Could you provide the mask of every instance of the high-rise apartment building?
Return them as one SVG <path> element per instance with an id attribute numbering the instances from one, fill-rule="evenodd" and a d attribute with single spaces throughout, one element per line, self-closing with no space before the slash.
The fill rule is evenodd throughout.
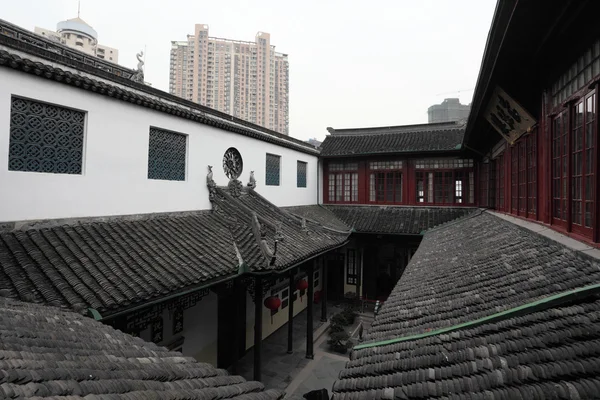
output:
<path id="1" fill-rule="evenodd" d="M 188 35 L 186 41 L 172 41 L 170 64 L 170 78 L 169 89 L 170 93 L 284 134 L 289 134 L 289 66 L 287 54 L 278 53 L 270 42 L 270 34 L 262 32 L 258 33 L 254 42 L 209 37 L 209 26 L 204 24 L 196 24 L 194 35 Z"/>
<path id="2" fill-rule="evenodd" d="M 34 31 L 35 33 L 83 52 L 114 63 L 118 63 L 118 50 L 114 48 L 98 44 L 98 34 L 93 28 L 78 16 L 78 17 L 59 22 L 56 31 L 52 31 L 44 28 L 35 27 Z"/>
<path id="3" fill-rule="evenodd" d="M 459 98 L 447 98 L 440 104 L 433 105 L 428 108 L 428 123 L 448 122 L 457 121 L 468 118 L 471 106 L 461 104 Z"/>

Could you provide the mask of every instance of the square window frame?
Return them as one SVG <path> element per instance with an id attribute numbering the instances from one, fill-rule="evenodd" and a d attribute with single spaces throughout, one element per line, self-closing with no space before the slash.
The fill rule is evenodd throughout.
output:
<path id="1" fill-rule="evenodd" d="M 10 106 L 12 109 L 12 102 L 14 98 L 46 104 L 47 105 L 60 107 L 74 111 L 81 112 L 84 114 L 83 128 L 82 151 L 81 172 L 78 174 L 64 174 L 49 172 L 24 171 L 10 170 L 8 164 L 7 167 L 7 173 L 32 174 L 54 175 L 69 176 L 86 176 L 87 154 L 88 128 L 89 116 L 89 111 L 76 107 L 62 103 L 50 101 L 43 99 L 39 99 L 20 94 L 10 93 Z M 8 116 L 9 114 L 8 139 L 8 144 L 10 147 L 10 124 L 11 112 L 9 109 Z M 10 149 L 7 150 L 7 163 L 10 161 Z"/>
<path id="2" fill-rule="evenodd" d="M 269 186 L 278 187 L 282 186 L 282 156 L 277 154 L 267 152 L 265 156 L 265 186 Z M 269 156 L 276 157 L 278 158 L 279 162 L 279 177 L 278 184 L 269 184 L 267 180 L 267 161 Z"/>
<path id="3" fill-rule="evenodd" d="M 189 177 L 189 163 L 190 141 L 189 134 L 184 133 L 180 132 L 170 129 L 164 128 L 154 125 L 148 125 L 148 145 L 146 153 L 147 157 L 146 179 L 152 181 L 175 182 L 187 182 Z M 185 137 L 185 155 L 184 180 L 172 180 L 166 179 L 152 178 L 148 177 L 149 168 L 148 167 L 149 160 L 150 142 L 150 133 L 152 129 L 156 129 L 160 130 L 174 134 L 181 135 Z"/>

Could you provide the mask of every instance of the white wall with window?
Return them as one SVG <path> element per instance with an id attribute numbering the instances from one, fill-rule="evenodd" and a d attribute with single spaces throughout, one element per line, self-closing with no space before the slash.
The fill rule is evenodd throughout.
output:
<path id="1" fill-rule="evenodd" d="M 0 71 L 0 186 L 4 195 L 0 206 L 0 221 L 9 221 L 135 214 L 197 210 L 210 208 L 206 183 L 207 165 L 212 165 L 216 184 L 225 186 L 228 182 L 222 167 L 224 153 L 229 147 L 236 146 L 243 158 L 243 172 L 239 179 L 246 185 L 252 170 L 258 183 L 256 191 L 279 206 L 317 204 L 317 156 L 255 139 L 142 107 L 3 67 Z M 71 143 L 72 137 L 67 135 L 60 136 L 67 141 L 62 157 L 69 160 L 80 158 L 80 169 L 65 173 L 58 170 L 35 172 L 30 169 L 9 168 L 9 151 L 15 126 L 12 98 L 22 98 L 66 110 L 74 110 L 77 115 L 83 116 L 81 143 Z M 181 135 L 185 140 L 185 147 L 179 146 L 177 150 L 185 152 L 184 179 L 149 179 L 150 133 L 152 128 Z M 266 186 L 266 153 L 280 155 L 280 177 L 278 185 Z M 297 187 L 297 166 L 298 160 L 307 164 L 306 187 Z M 37 115 L 33 123 L 60 125 L 64 121 L 51 116 Z M 42 134 L 36 145 L 22 150 L 21 155 L 30 150 L 38 152 L 54 150 L 44 146 Z M 28 124 L 33 117 L 28 113 L 20 123 Z M 180 153 L 175 152 L 171 161 L 177 164 Z M 42 133 L 46 126 L 38 128 Z"/>

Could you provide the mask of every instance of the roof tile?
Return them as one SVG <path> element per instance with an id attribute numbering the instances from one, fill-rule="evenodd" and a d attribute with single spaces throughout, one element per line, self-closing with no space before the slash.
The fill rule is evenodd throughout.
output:
<path id="1" fill-rule="evenodd" d="M 481 398 L 508 398 L 539 399 L 558 394 L 568 398 L 594 398 L 595 388 L 599 386 L 600 344 L 600 295 L 588 294 L 562 304 L 552 303 L 513 316 L 440 334 L 355 350 L 351 354 L 351 359 L 334 385 L 333 399 L 369 398 L 383 399 L 381 392 L 393 387 L 395 393 L 406 393 L 408 398 L 452 395 L 458 399 Z M 365 337 L 367 343 L 410 335 L 471 321 L 554 294 L 598 282 L 600 275 L 600 264 L 596 260 L 487 213 L 475 215 L 429 231 Z M 388 377 L 383 381 L 372 379 L 379 376 Z"/>
<path id="2" fill-rule="evenodd" d="M 265 390 L 261 382 L 249 381 L 239 376 L 231 376 L 225 371 L 183 355 L 130 336 L 93 320 L 74 313 L 56 308 L 0 298 L 0 398 L 60 399 L 211 399 L 220 398 L 270 400 L 281 399 L 285 393 L 275 390 Z"/>
<path id="3" fill-rule="evenodd" d="M 430 124 L 410 126 L 401 126 L 382 129 L 375 128 L 337 131 L 333 134 L 327 135 L 321 146 L 321 156 L 332 157 L 378 154 L 393 154 L 408 153 L 445 152 L 459 150 L 464 136 L 464 126 L 454 123 Z"/>

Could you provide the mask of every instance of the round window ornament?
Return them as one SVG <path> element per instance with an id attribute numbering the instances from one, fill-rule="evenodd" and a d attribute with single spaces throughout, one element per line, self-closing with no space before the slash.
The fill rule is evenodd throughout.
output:
<path id="1" fill-rule="evenodd" d="M 232 148 L 227 149 L 224 155 L 223 160 L 223 167 L 225 174 L 229 179 L 234 180 L 238 178 L 241 174 L 243 170 L 243 161 L 240 153 L 236 148 L 230 147 Z"/>

